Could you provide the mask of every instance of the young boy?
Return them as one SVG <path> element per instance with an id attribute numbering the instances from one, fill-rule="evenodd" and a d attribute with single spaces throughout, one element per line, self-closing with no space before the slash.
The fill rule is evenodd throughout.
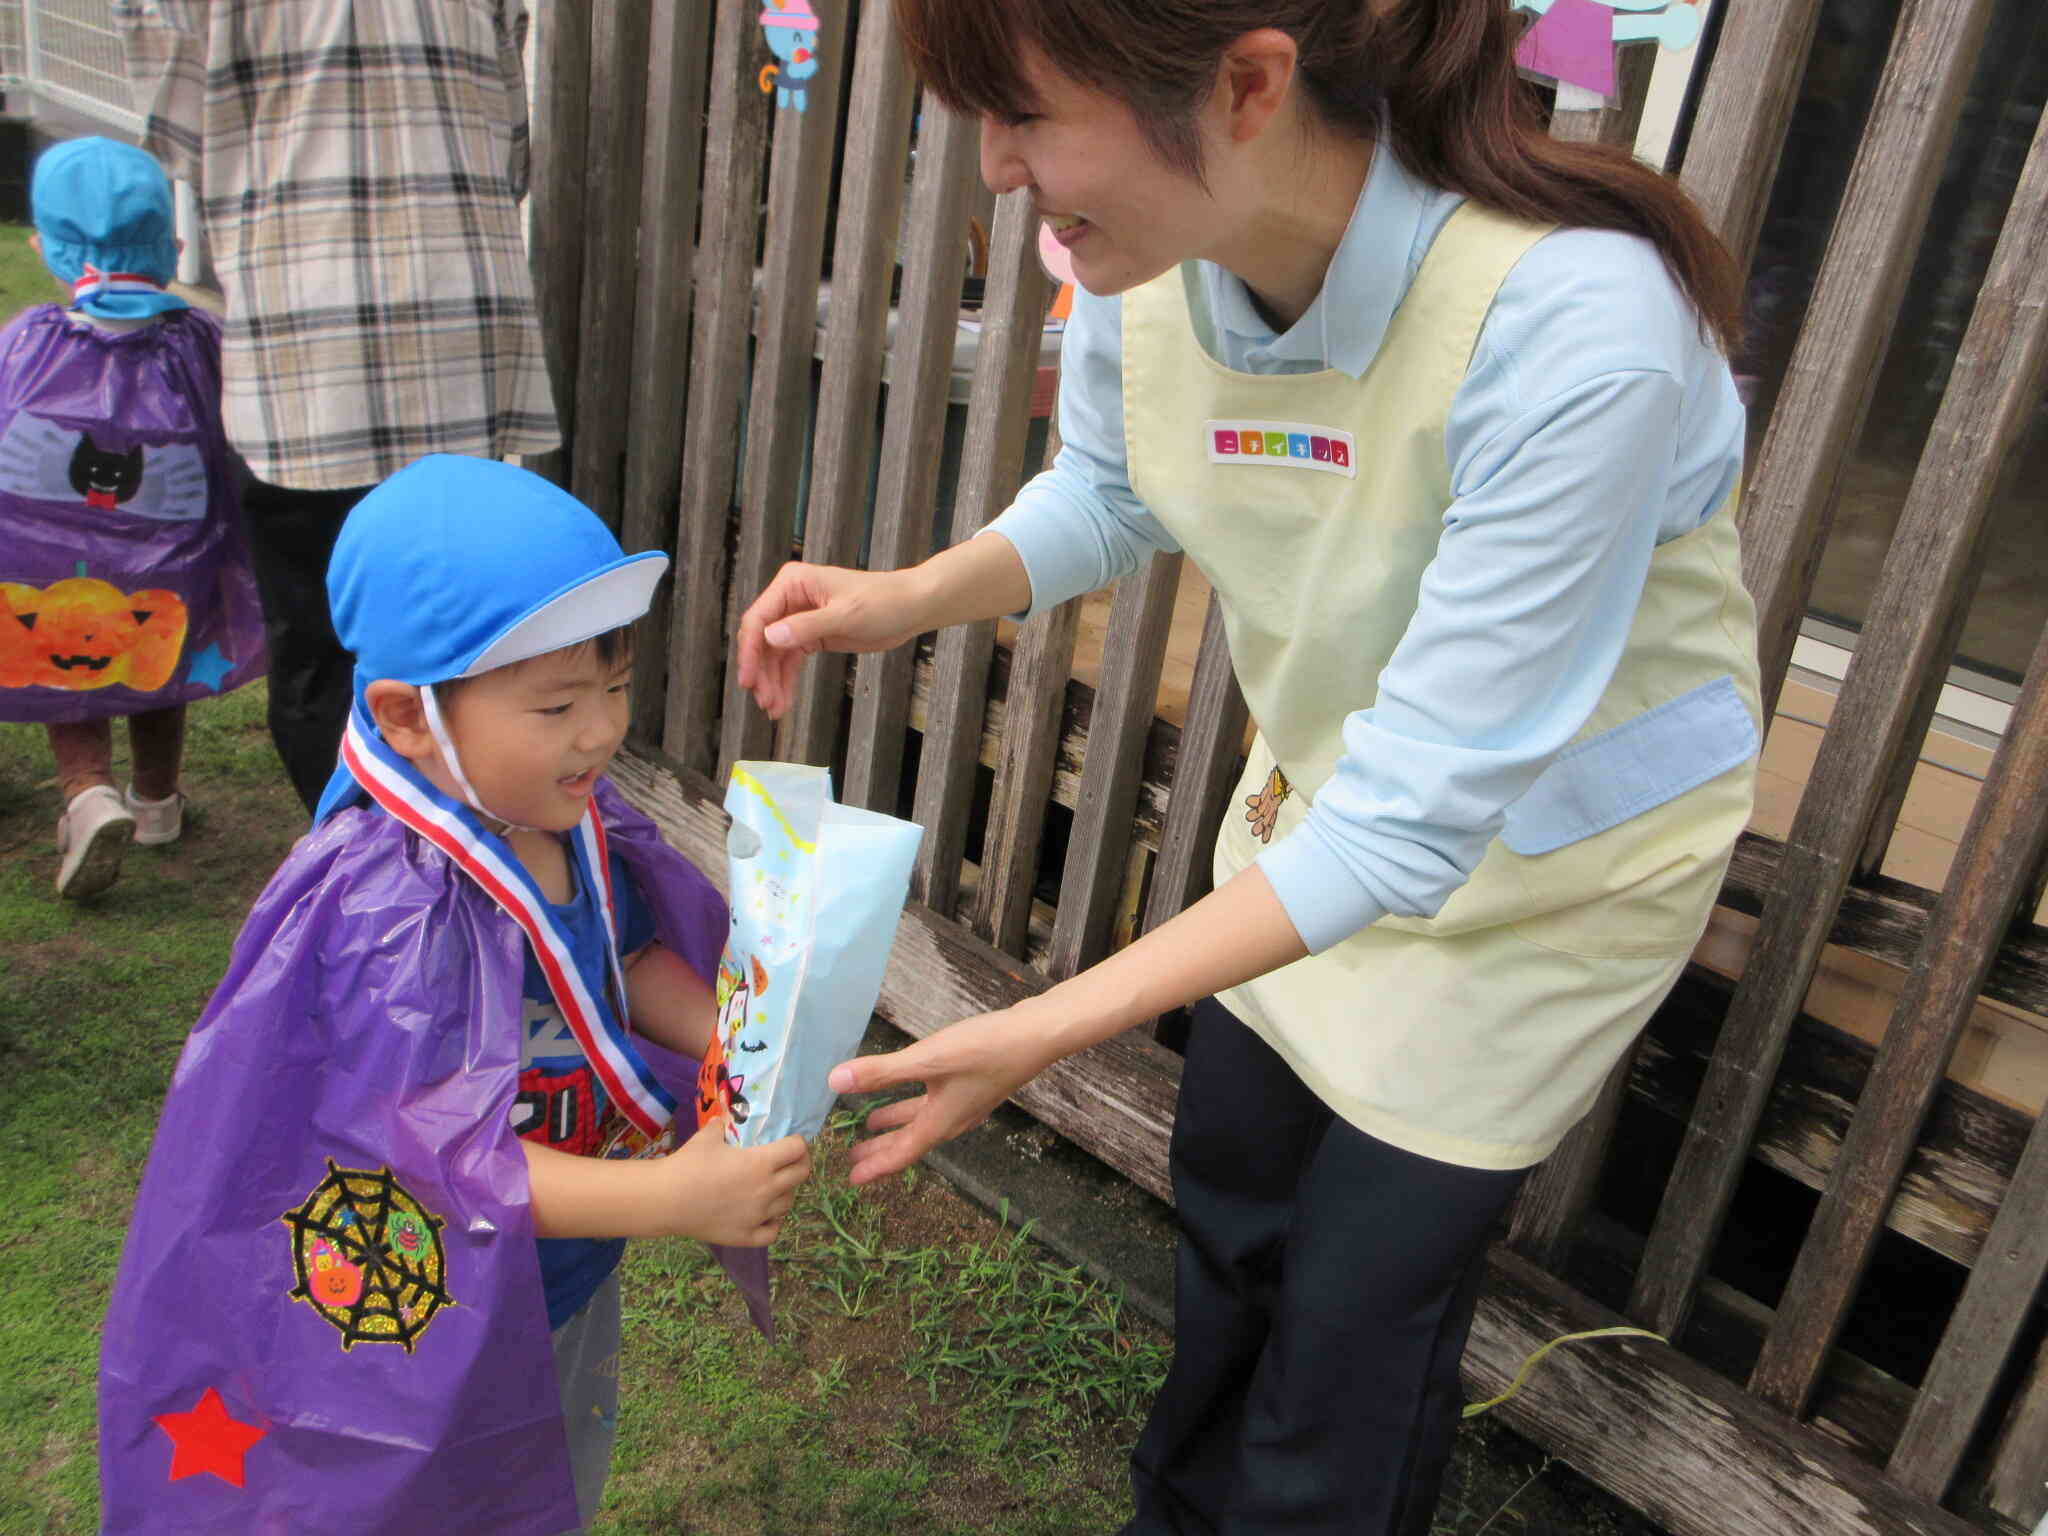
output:
<path id="1" fill-rule="evenodd" d="M 64 287 L 68 303 L 32 305 L 0 332 L 0 719 L 46 724 L 64 808 L 57 825 L 59 895 L 81 899 L 113 883 L 129 843 L 166 844 L 181 836 L 184 802 L 178 785 L 186 702 L 228 691 L 262 674 L 266 660 L 261 610 L 237 518 L 238 474 L 220 428 L 220 324 L 164 289 L 178 260 L 171 191 L 162 169 L 143 151 L 101 137 L 59 143 L 39 157 L 31 184 L 35 248 Z M 127 717 L 133 772 L 126 790 L 115 787 L 111 720 Z"/>
<path id="2" fill-rule="evenodd" d="M 589 1522 L 603 1484 L 616 1408 L 619 1239 L 674 1233 L 759 1250 L 774 1237 L 809 1166 L 801 1137 L 743 1150 L 710 1133 L 663 1151 L 673 1109 L 716 1022 L 710 984 L 728 921 L 719 896 L 601 777 L 626 732 L 627 625 L 646 610 L 666 557 L 626 556 L 596 517 L 546 480 L 499 462 L 435 456 L 410 465 L 357 504 L 342 530 L 327 580 L 339 635 L 356 657 L 354 712 L 319 817 L 260 899 L 177 1069 L 131 1225 L 103 1340 L 100 1410 L 104 1533 L 470 1531 L 551 1536 Z"/>

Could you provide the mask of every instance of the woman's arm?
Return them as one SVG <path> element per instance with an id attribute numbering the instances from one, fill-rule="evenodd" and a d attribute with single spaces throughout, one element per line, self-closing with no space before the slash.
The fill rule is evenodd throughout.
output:
<path id="1" fill-rule="evenodd" d="M 971 1129 L 1023 1083 L 1050 1064 L 1168 1010 L 1196 1001 L 1302 958 L 1308 952 L 1263 874 L 1249 868 L 1152 932 L 1089 969 L 1012 1008 L 962 1021 L 894 1054 L 859 1058 L 835 1068 L 830 1084 L 838 1092 L 869 1092 L 907 1082 L 923 1082 L 925 1093 L 879 1109 L 869 1119 L 869 1128 L 886 1133 L 856 1144 L 849 1177 L 862 1184 L 903 1170 L 936 1144 Z"/>
<path id="2" fill-rule="evenodd" d="M 1024 487 L 1013 504 L 977 536 L 904 570 L 876 572 L 795 563 L 784 567 L 742 617 L 737 649 L 737 678 L 772 717 L 781 718 L 792 698 L 803 658 L 818 650 L 862 653 L 889 650 L 933 628 L 1043 610 L 1120 578 L 1154 550 L 1175 548 L 1167 533 L 1137 502 L 1128 485 L 1122 413 L 1120 303 L 1083 294 L 1078 300 L 1063 343 L 1059 412 L 1064 444 L 1053 466 Z"/>

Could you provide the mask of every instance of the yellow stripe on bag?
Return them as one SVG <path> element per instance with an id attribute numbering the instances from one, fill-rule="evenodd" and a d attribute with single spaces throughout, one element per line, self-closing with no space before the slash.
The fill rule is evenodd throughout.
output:
<path id="1" fill-rule="evenodd" d="M 1614 1326 L 1562 1335 L 1542 1345 L 1525 1359 L 1507 1388 L 1497 1395 L 1482 1402 L 1465 1405 L 1461 1417 L 1468 1419 L 1485 1413 L 1516 1395 L 1545 1356 L 1561 1345 L 1577 1341 L 1614 1337 L 1642 1337 L 1668 1343 L 1665 1336 L 1640 1328 L 1628 1326 Z"/>
<path id="2" fill-rule="evenodd" d="M 816 853 L 815 844 L 800 837 L 765 787 L 750 773 L 735 764 L 731 772 L 732 781 L 751 792 L 760 800 L 798 850 L 805 853 Z"/>

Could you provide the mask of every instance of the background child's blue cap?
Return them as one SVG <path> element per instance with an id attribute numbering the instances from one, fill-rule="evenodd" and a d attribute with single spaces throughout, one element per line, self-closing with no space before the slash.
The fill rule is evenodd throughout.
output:
<path id="1" fill-rule="evenodd" d="M 75 288 L 74 306 L 104 318 L 141 319 L 186 306 L 186 301 L 161 290 L 176 274 L 178 253 L 171 185 L 157 161 L 141 149 L 99 136 L 57 143 L 37 158 L 31 181 L 32 215 L 46 263 L 59 280 Z M 105 277 L 88 289 L 77 291 L 89 268 Z"/>
<path id="2" fill-rule="evenodd" d="M 415 461 L 377 486 L 348 513 L 330 560 L 327 585 L 335 632 L 355 658 L 354 691 L 360 720 L 369 721 L 364 689 L 377 678 L 425 685 L 469 677 L 585 641 L 634 621 L 646 613 L 669 559 L 656 551 L 627 556 L 606 525 L 576 498 L 537 474 L 500 461 L 435 454 Z M 339 768 L 319 808 L 321 818 L 357 793 L 345 768 Z"/>

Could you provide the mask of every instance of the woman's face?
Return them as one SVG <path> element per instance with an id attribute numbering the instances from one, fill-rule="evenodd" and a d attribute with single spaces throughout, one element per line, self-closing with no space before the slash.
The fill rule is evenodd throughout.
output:
<path id="1" fill-rule="evenodd" d="M 1201 182 L 1163 162 L 1124 102 L 1057 72 L 1035 49 L 1026 49 L 1022 71 L 1031 93 L 1026 112 L 1016 119 L 983 118 L 980 165 L 986 185 L 999 194 L 1028 188 L 1041 215 L 1070 254 L 1076 279 L 1093 294 L 1112 295 L 1154 278 L 1181 261 L 1209 254 L 1221 232 L 1220 206 Z"/>

